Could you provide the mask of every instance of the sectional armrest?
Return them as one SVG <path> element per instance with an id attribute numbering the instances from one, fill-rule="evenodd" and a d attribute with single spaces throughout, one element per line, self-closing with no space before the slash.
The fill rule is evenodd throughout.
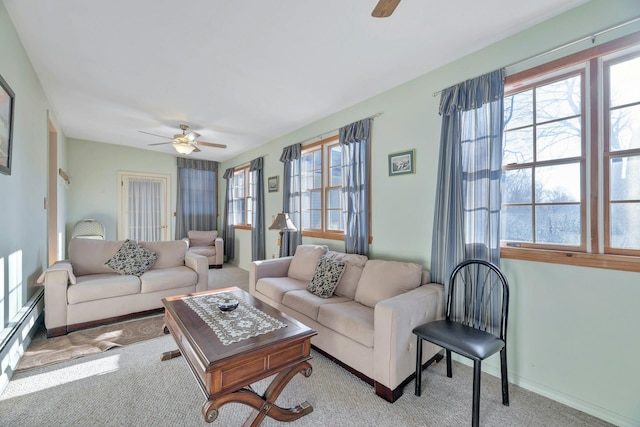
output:
<path id="1" fill-rule="evenodd" d="M 198 277 L 198 281 L 196 285 L 196 292 L 208 290 L 208 282 L 209 266 L 207 257 L 197 254 L 188 251 L 185 255 L 185 266 L 190 268 L 196 272 Z"/>
<path id="2" fill-rule="evenodd" d="M 431 283 L 420 286 L 413 290 L 379 302 L 375 305 L 374 316 L 374 377 L 376 381 L 391 389 L 395 389 L 401 382 L 415 371 L 416 339 L 412 332 L 413 328 L 428 321 L 444 318 L 444 294 L 443 285 Z M 439 350 L 435 349 L 423 353 L 425 360 L 431 357 Z"/>
<path id="3" fill-rule="evenodd" d="M 282 257 L 284 258 L 271 259 L 259 261 L 253 261 L 250 266 L 249 275 L 249 285 L 250 293 L 254 295 L 257 281 L 262 278 L 269 277 L 287 277 L 291 261 L 293 257 Z"/>

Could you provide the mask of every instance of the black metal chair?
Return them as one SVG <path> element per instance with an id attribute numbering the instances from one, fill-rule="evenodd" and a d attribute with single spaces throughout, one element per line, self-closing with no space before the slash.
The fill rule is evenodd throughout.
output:
<path id="1" fill-rule="evenodd" d="M 415 327 L 412 332 L 417 336 L 417 348 L 415 394 L 421 396 L 421 378 L 422 340 L 426 340 L 444 348 L 446 352 L 447 376 L 452 378 L 451 351 L 473 360 L 474 364 L 472 422 L 474 427 L 479 425 L 481 361 L 500 351 L 503 405 L 509 406 L 508 388 L 506 340 L 509 298 L 509 289 L 507 280 L 498 267 L 491 263 L 483 260 L 472 259 L 460 263 L 453 271 L 450 277 L 445 319 L 431 322 Z"/>

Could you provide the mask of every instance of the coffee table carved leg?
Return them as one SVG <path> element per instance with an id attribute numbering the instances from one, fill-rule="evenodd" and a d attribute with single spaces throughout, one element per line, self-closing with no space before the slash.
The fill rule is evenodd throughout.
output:
<path id="1" fill-rule="evenodd" d="M 161 357 L 161 361 L 165 361 L 181 356 L 181 354 L 180 350 L 176 349 L 176 350 L 169 351 L 162 353 Z M 163 326 L 163 333 L 168 335 L 170 332 L 168 325 L 167 326 L 166 321 Z"/>
<path id="2" fill-rule="evenodd" d="M 232 394 L 225 395 L 213 400 L 207 401 L 203 404 L 202 411 L 205 421 L 212 422 L 217 418 L 219 408 L 224 405 L 231 402 L 235 402 L 244 404 L 254 408 L 243 427 L 258 427 L 266 415 L 273 419 L 286 422 L 293 421 L 312 412 L 314 408 L 306 401 L 292 408 L 284 408 L 280 407 L 274 403 L 277 399 L 288 383 L 298 372 L 308 378 L 312 372 L 312 366 L 306 361 L 280 372 L 275 377 L 262 396 L 252 390 L 245 388 L 238 390 Z"/>

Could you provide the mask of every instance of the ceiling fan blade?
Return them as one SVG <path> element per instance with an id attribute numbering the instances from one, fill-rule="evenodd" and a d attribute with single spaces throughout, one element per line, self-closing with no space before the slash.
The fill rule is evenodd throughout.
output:
<path id="1" fill-rule="evenodd" d="M 169 137 L 152 133 L 147 132 L 143 131 L 140 131 L 138 132 L 146 134 L 163 138 L 167 139 L 171 139 L 173 138 Z"/>
<path id="2" fill-rule="evenodd" d="M 170 141 L 169 142 L 165 142 L 159 143 L 148 144 L 148 146 L 155 146 L 160 145 L 171 144 L 174 142 Z"/>
<path id="3" fill-rule="evenodd" d="M 222 144 L 212 143 L 207 142 L 197 141 L 198 146 L 199 145 L 217 148 L 227 148 L 227 145 Z"/>
<path id="4" fill-rule="evenodd" d="M 371 15 L 374 17 L 380 18 L 389 17 L 394 11 L 398 4 L 399 4 L 400 0 L 379 0 Z"/>
<path id="5" fill-rule="evenodd" d="M 201 152 L 201 151 L 198 147 L 194 146 L 194 148 L 192 152 Z"/>

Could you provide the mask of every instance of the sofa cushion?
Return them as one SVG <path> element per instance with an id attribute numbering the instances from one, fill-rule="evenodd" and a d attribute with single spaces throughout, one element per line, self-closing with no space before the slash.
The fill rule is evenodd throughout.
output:
<path id="1" fill-rule="evenodd" d="M 187 233 L 188 238 L 190 247 L 199 246 L 209 246 L 214 245 L 216 239 L 218 235 L 218 231 L 198 231 L 192 230 Z"/>
<path id="2" fill-rule="evenodd" d="M 190 252 L 207 257 L 215 257 L 216 253 L 216 251 L 215 246 L 205 246 L 201 247 L 191 247 L 189 248 L 189 252 Z"/>
<path id="3" fill-rule="evenodd" d="M 373 347 L 374 343 L 374 309 L 370 308 L 351 300 L 340 304 L 325 304 L 319 307 L 317 321 L 321 324 L 361 344 L 366 347 Z"/>
<path id="4" fill-rule="evenodd" d="M 136 294 L 140 294 L 140 279 L 132 275 L 122 275 L 112 272 L 105 274 L 95 274 L 79 276 L 75 285 L 70 285 L 67 290 L 67 299 L 69 304 L 76 304 L 84 302 Z M 105 301 L 105 304 L 109 303 Z"/>
<path id="5" fill-rule="evenodd" d="M 145 271 L 149 270 L 156 260 L 156 253 L 140 246 L 127 238 L 120 248 L 105 264 L 117 272 L 124 275 L 133 275 L 138 276 L 142 275 Z"/>
<path id="6" fill-rule="evenodd" d="M 328 258 L 325 253 L 321 258 L 317 265 L 310 283 L 307 287 L 307 290 L 317 296 L 324 298 L 328 298 L 332 296 L 343 274 L 345 267 L 345 262 L 335 261 L 330 258 Z"/>
<path id="7" fill-rule="evenodd" d="M 138 242 L 141 246 L 156 253 L 157 257 L 152 269 L 159 269 L 182 266 L 186 265 L 184 260 L 188 245 L 184 240 L 174 240 L 172 241 L 162 241 L 146 242 L 144 241 Z"/>
<path id="8" fill-rule="evenodd" d="M 309 282 L 312 278 L 316 267 L 322 255 L 326 254 L 328 247 L 324 245 L 298 245 L 291 261 L 288 272 L 288 277 Z"/>
<path id="9" fill-rule="evenodd" d="M 361 275 L 355 295 L 355 301 L 370 307 L 375 307 L 376 303 L 416 288 L 421 285 L 422 271 L 422 266 L 414 263 L 392 261 L 374 260 L 368 260 Z"/>
<path id="10" fill-rule="evenodd" d="M 115 241 L 77 238 L 72 238 L 69 245 L 69 258 L 73 268 L 73 272 L 76 276 L 80 276 L 90 274 L 113 274 L 113 270 L 104 264 L 118 251 L 124 241 Z"/>
<path id="11" fill-rule="evenodd" d="M 282 304 L 314 320 L 317 319 L 319 309 L 322 305 L 346 302 L 350 301 L 350 299 L 343 297 L 322 298 L 309 292 L 306 290 L 295 290 L 287 292 L 283 297 Z"/>
<path id="12" fill-rule="evenodd" d="M 260 278 L 256 284 L 256 291 L 268 297 L 274 301 L 281 303 L 285 294 L 288 292 L 296 290 L 303 290 L 308 293 L 306 290 L 307 282 L 287 277 L 274 277 L 272 278 Z"/>
<path id="13" fill-rule="evenodd" d="M 344 262 L 346 264 L 344 272 L 338 283 L 337 287 L 334 291 L 335 295 L 344 296 L 354 299 L 358 283 L 364 267 L 368 259 L 367 256 L 355 254 L 349 254 L 332 251 L 328 251 L 325 256 L 329 257 L 334 260 Z"/>
<path id="14" fill-rule="evenodd" d="M 193 270 L 185 266 L 160 269 L 153 269 L 146 272 L 140 277 L 141 283 L 141 293 L 148 293 L 168 290 L 178 288 L 193 286 L 197 284 L 198 278 L 197 273 Z"/>

